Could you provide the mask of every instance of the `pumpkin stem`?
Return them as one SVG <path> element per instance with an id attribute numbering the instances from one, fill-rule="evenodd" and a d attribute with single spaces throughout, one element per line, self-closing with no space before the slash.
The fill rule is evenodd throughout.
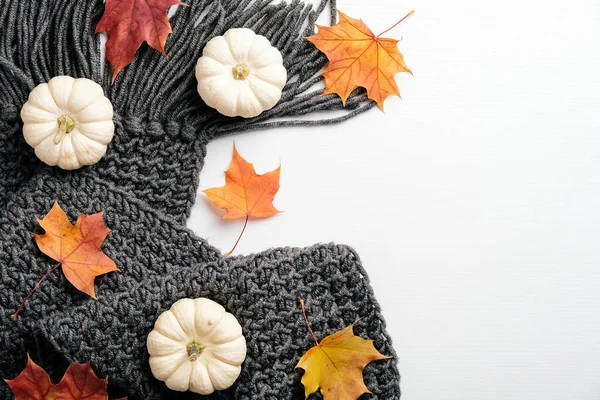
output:
<path id="1" fill-rule="evenodd" d="M 187 344 L 186 349 L 189 357 L 189 361 L 193 362 L 197 360 L 201 353 L 203 352 L 204 348 L 203 344 L 197 340 L 194 340 Z"/>
<path id="2" fill-rule="evenodd" d="M 234 79 L 239 80 L 244 80 L 249 76 L 250 72 L 250 70 L 248 66 L 244 63 L 240 63 L 233 67 L 232 66 L 232 71 Z"/>
<path id="3" fill-rule="evenodd" d="M 59 144 L 62 140 L 66 134 L 70 133 L 75 127 L 75 123 L 73 119 L 67 115 L 63 115 L 57 119 L 58 127 L 58 131 L 53 141 L 55 144 Z"/>

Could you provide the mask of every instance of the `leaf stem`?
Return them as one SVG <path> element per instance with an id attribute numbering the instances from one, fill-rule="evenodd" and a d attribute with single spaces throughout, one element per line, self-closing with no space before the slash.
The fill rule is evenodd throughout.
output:
<path id="1" fill-rule="evenodd" d="M 384 34 L 395 28 L 398 25 L 411 15 L 415 13 L 415 10 L 413 9 L 399 21 L 393 25 L 393 26 L 377 35 L 377 38 L 381 37 Z"/>
<path id="2" fill-rule="evenodd" d="M 245 231 L 249 218 L 249 214 L 247 214 L 243 228 L 236 242 L 231 250 L 224 254 L 227 256 L 231 255 L 236 248 L 241 238 Z"/>
<path id="3" fill-rule="evenodd" d="M 18 315 L 23 308 L 25 304 L 27 301 L 31 296 L 39 287 L 44 280 L 62 264 L 60 263 L 56 265 L 45 274 L 35 286 L 27 295 L 22 302 L 14 314 L 11 315 L 12 318 L 16 319 Z"/>
<path id="4" fill-rule="evenodd" d="M 308 329 L 314 340 L 317 346 L 319 346 L 319 343 L 317 339 L 312 330 L 306 314 L 304 302 L 304 299 L 300 299 L 300 301 L 304 318 L 307 325 Z"/>

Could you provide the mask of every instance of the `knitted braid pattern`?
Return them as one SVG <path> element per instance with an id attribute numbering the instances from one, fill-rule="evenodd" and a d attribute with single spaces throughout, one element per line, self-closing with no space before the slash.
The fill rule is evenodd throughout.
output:
<path id="1" fill-rule="evenodd" d="M 328 124 L 343 121 L 373 107 L 360 90 L 353 94 L 344 109 L 337 96 L 320 96 L 317 74 L 327 60 L 300 35 L 312 34 L 314 22 L 328 2 L 323 0 L 316 10 L 300 1 L 274 4 L 267 0 L 189 0 L 171 19 L 174 32 L 167 42 L 168 62 L 157 52 L 144 46 L 112 86 L 100 62 L 100 43 L 93 30 L 103 11 L 103 0 L 0 0 L 0 249 L 0 378 L 13 379 L 25 365 L 27 351 L 56 379 L 64 372 L 67 362 L 90 362 L 99 376 L 110 376 L 110 395 L 135 399 L 303 399 L 300 373 L 293 369 L 301 355 L 312 346 L 297 300 L 305 297 L 314 331 L 320 338 L 340 329 L 362 316 L 355 333 L 375 340 L 375 347 L 394 358 L 373 363 L 365 369 L 365 382 L 373 393 L 363 399 L 399 400 L 400 394 L 397 361 L 382 315 L 357 254 L 349 247 L 327 244 L 301 249 L 283 248 L 245 257 L 223 258 L 219 252 L 184 226 L 194 201 L 207 144 L 213 138 L 234 132 L 290 125 Z M 145 342 L 157 316 L 183 297 L 208 297 L 221 304 L 240 321 L 249 347 L 239 380 L 229 389 L 206 397 L 171 392 L 151 375 Z M 86 77 L 102 84 L 115 109 L 115 136 L 104 158 L 97 165 L 68 172 L 42 164 L 23 140 L 19 111 L 33 87 L 58 75 Z M 193 67 L 206 42 L 229 28 L 244 26 L 266 36 L 282 53 L 290 79 L 279 105 L 253 119 L 225 118 L 205 105 L 196 93 Z M 58 272 L 45 281 L 15 321 L 9 317 L 43 274 L 55 264 L 36 247 L 30 232 L 40 232 L 35 218 L 46 214 L 56 199 L 73 219 L 81 212 L 88 214 L 105 210 L 105 223 L 112 231 L 102 248 L 117 264 L 121 271 L 96 278 L 97 302 L 79 292 Z M 345 110 L 340 117 L 313 121 L 294 117 L 322 110 Z M 0 384 L 0 399 L 13 398 L 3 380 Z"/>
<path id="2" fill-rule="evenodd" d="M 395 356 L 381 313 L 357 255 L 346 246 L 320 245 L 304 249 L 276 249 L 246 257 L 223 258 L 218 251 L 181 225 L 128 194 L 91 178 L 57 176 L 51 170 L 34 178 L 8 203 L 9 212 L 0 217 L 0 230 L 5 233 L 0 252 L 0 263 L 22 267 L 3 270 L 0 320 L 3 328 L 0 370 L 4 376 L 14 377 L 24 365 L 28 336 L 35 336 L 36 347 L 54 351 L 38 351 L 42 366 L 51 365 L 56 353 L 67 360 L 90 360 L 100 376 L 108 376 L 118 395 L 126 394 L 135 399 L 180 398 L 151 376 L 145 340 L 159 314 L 181 297 L 208 297 L 220 303 L 240 321 L 248 344 L 248 355 L 241 377 L 232 388 L 209 397 L 213 399 L 302 399 L 302 392 L 295 364 L 312 343 L 300 311 L 298 298 L 306 298 L 315 335 L 323 337 L 348 325 L 358 316 L 364 317 L 356 326 L 356 334 L 375 339 L 375 346 L 385 354 Z M 8 316 L 18 307 L 21 293 L 26 293 L 52 263 L 38 252 L 29 232 L 40 231 L 31 215 L 42 215 L 52 204 L 50 193 L 54 193 L 73 219 L 79 212 L 92 213 L 105 209 L 105 223 L 113 229 L 103 246 L 104 250 L 120 267 L 121 273 L 110 274 L 96 280 L 99 299 L 95 302 L 72 287 L 61 274 L 53 274 L 31 298 L 23 315 L 15 321 Z M 400 395 L 395 358 L 370 364 L 365 370 L 365 381 L 373 392 L 372 399 L 398 399 Z"/>

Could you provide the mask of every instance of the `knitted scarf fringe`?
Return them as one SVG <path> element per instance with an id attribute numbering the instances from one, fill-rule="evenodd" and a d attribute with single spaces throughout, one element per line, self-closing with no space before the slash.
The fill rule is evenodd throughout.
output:
<path id="1" fill-rule="evenodd" d="M 299 0 L 275 4 L 272 0 L 187 0 L 188 7 L 180 7 L 171 19 L 173 33 L 169 36 L 166 46 L 167 60 L 157 51 L 145 45 L 138 51 L 133 62 L 120 73 L 114 84 L 110 85 L 111 67 L 101 65 L 99 35 L 95 34 L 95 27 L 104 9 L 102 0 L 79 1 L 65 0 L 0 0 L 0 84 L 3 90 L 0 94 L 0 107 L 22 106 L 31 90 L 38 84 L 58 75 L 85 77 L 101 83 L 112 102 L 116 113 L 122 117 L 133 116 L 164 122 L 175 120 L 191 122 L 197 130 L 210 137 L 241 131 L 293 125 L 314 125 L 329 124 L 346 120 L 373 107 L 374 103 L 367 99 L 364 90 L 358 90 L 350 96 L 345 107 L 337 95 L 321 95 L 323 90 L 314 87 L 324 79 L 318 75 L 327 61 L 325 56 L 309 42 L 301 38 L 313 34 L 315 21 L 329 3 L 332 25 L 336 22 L 335 0 L 321 0 L 316 8 Z M 289 80 L 278 105 L 255 118 L 249 119 L 224 117 L 204 104 L 197 93 L 194 67 L 206 43 L 212 38 L 233 27 L 247 27 L 268 38 L 282 53 Z M 332 118 L 312 120 L 295 118 L 306 114 L 327 110 L 343 110 L 342 114 Z"/>

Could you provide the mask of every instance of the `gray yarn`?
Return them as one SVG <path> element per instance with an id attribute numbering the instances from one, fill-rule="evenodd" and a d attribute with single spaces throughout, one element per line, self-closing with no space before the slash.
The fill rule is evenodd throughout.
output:
<path id="1" fill-rule="evenodd" d="M 104 9 L 102 0 L 0 0 L 0 233 L 0 378 L 14 378 L 24 366 L 27 352 L 57 380 L 70 362 L 90 362 L 99 376 L 109 376 L 111 395 L 140 399 L 303 399 L 301 373 L 293 369 L 299 358 L 312 344 L 301 314 L 298 299 L 305 298 L 315 334 L 321 338 L 363 317 L 354 329 L 357 335 L 375 340 L 376 348 L 394 358 L 372 363 L 364 371 L 365 382 L 373 393 L 360 399 L 398 400 L 400 395 L 397 361 L 382 315 L 357 254 L 346 246 L 322 244 L 303 249 L 286 248 L 272 249 L 259 254 L 226 258 L 184 226 L 194 200 L 207 145 L 212 138 L 235 132 L 291 125 L 328 124 L 345 120 L 374 106 L 360 90 L 350 97 L 344 116 L 318 121 L 294 120 L 296 116 L 318 111 L 344 109 L 339 99 L 311 89 L 326 60 L 311 44 L 299 38 L 302 24 L 308 21 L 307 35 L 328 1 L 323 0 L 316 12 L 299 1 L 276 5 L 267 0 L 188 0 L 190 7 L 180 8 L 171 21 L 174 32 L 167 42 L 168 62 L 157 52 L 144 46 L 111 86 L 108 73 L 101 75 L 98 38 L 92 33 Z M 144 341 L 158 315 L 182 297 L 209 297 L 222 305 L 239 319 L 248 343 L 248 355 L 238 381 L 230 389 L 205 397 L 171 392 L 151 375 Z M 115 110 L 116 135 L 105 157 L 95 166 L 67 172 L 42 164 L 23 140 L 19 111 L 33 87 L 58 75 L 86 77 L 101 83 Z M 290 79 L 279 105 L 254 119 L 226 118 L 206 106 L 197 95 L 193 67 L 208 39 L 242 25 L 264 35 L 282 52 Z M 17 320 L 10 318 L 24 296 L 54 263 L 36 247 L 30 232 L 40 231 L 35 218 L 46 214 L 56 199 L 74 220 L 81 211 L 88 214 L 105 210 L 105 223 L 112 231 L 102 248 L 117 264 L 121 270 L 96 279 L 97 302 L 77 290 L 59 273 L 54 273 L 31 298 Z M 6 383 L 0 382 L 0 399 L 13 398 Z"/>

